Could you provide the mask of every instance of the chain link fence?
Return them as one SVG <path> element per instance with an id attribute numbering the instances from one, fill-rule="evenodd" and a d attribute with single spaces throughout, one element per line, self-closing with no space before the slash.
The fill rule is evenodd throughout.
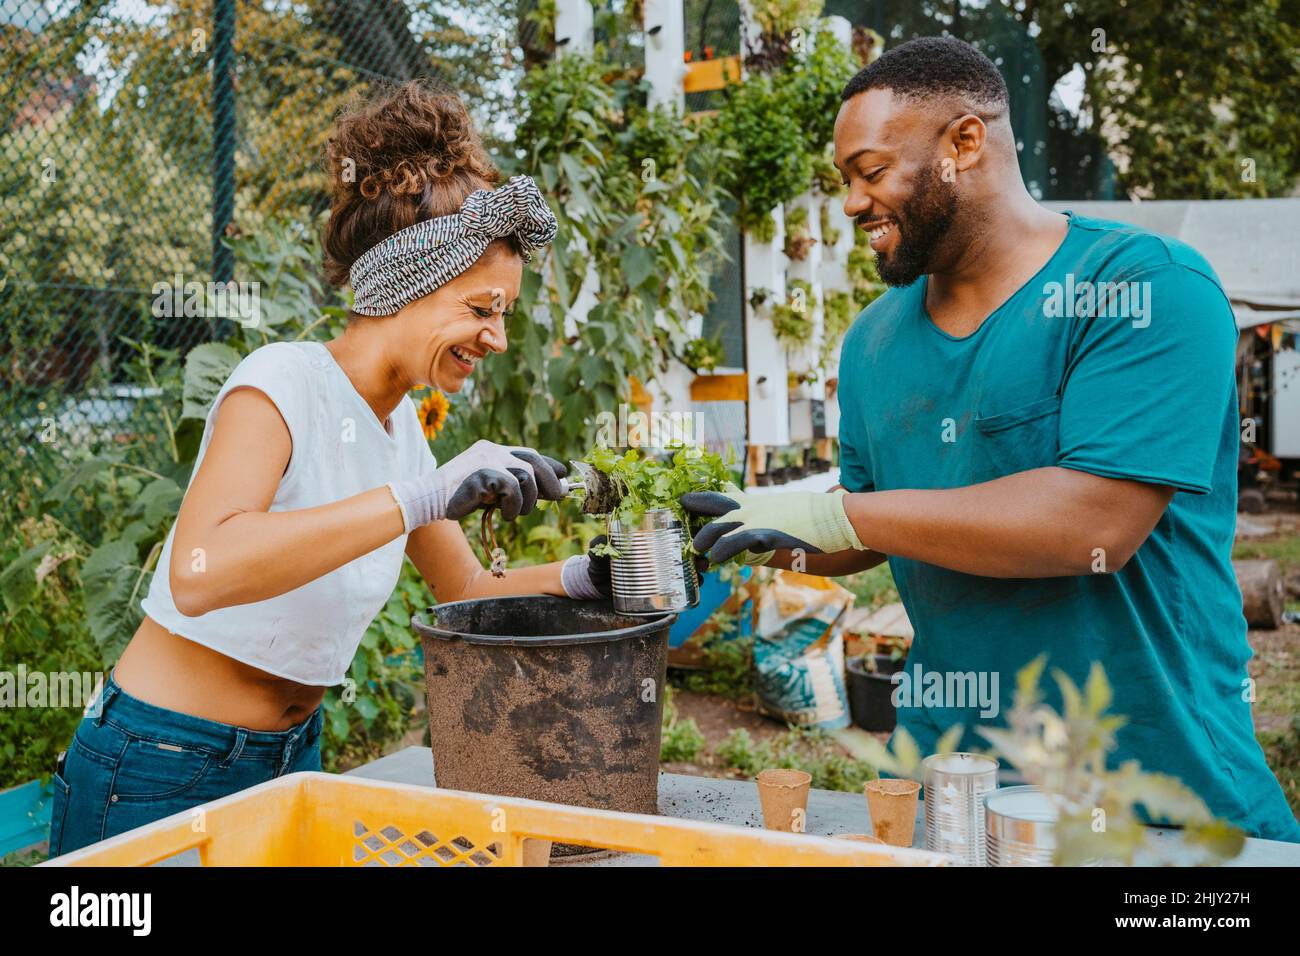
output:
<path id="1" fill-rule="evenodd" d="M 448 4 L 373 0 L 259 0 L 118 0 L 107 2 L 0 0 L 0 46 L 7 51 L 0 86 L 0 424 L 9 517 L 51 486 L 81 457 L 113 448 L 147 468 L 165 454 L 160 390 L 132 369 L 141 342 L 182 356 L 192 345 L 221 336 L 231 320 L 185 307 L 195 290 L 241 278 L 226 236 L 253 234 L 276 216 L 312 228 L 329 202 L 323 151 L 331 120 L 349 95 L 372 84 L 421 76 L 444 82 L 453 74 L 467 99 L 482 105 L 501 93 L 497 76 L 478 65 L 528 39 L 532 26 L 510 37 L 489 27 L 507 23 L 506 14 L 474 15 Z"/>

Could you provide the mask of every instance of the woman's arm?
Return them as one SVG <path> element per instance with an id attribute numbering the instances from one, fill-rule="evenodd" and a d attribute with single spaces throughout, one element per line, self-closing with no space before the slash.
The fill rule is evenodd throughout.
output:
<path id="1" fill-rule="evenodd" d="M 196 616 L 218 608 L 264 600 L 291 591 L 393 540 L 405 531 L 401 512 L 388 489 L 382 487 L 319 507 L 273 513 L 267 512 L 293 452 L 290 432 L 274 403 L 263 392 L 250 388 L 237 388 L 223 400 L 203 462 L 185 496 L 177 520 L 169 578 L 176 607 L 185 616 Z"/>
<path id="2" fill-rule="evenodd" d="M 561 562 L 509 569 L 501 579 L 496 577 L 481 566 L 457 521 L 443 520 L 433 522 L 413 531 L 408 539 L 406 552 L 440 603 L 473 598 L 542 594 L 565 596 L 561 581 Z"/>

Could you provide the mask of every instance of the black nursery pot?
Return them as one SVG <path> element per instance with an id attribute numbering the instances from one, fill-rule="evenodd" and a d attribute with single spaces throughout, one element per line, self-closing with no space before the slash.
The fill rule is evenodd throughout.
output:
<path id="1" fill-rule="evenodd" d="M 879 732 L 892 732 L 896 724 L 896 710 L 891 699 L 894 686 L 890 676 L 902 670 L 906 659 L 895 660 L 889 655 L 876 654 L 871 656 L 876 668 L 875 672 L 867 669 L 866 655 L 849 659 L 846 663 L 848 696 L 853 723 L 865 730 Z"/>

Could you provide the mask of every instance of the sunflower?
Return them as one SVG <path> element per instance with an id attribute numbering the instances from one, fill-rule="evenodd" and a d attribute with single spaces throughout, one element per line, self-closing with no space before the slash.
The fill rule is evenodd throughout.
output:
<path id="1" fill-rule="evenodd" d="M 449 401 L 441 391 L 435 389 L 427 391 L 420 404 L 419 413 L 425 436 L 429 440 L 435 439 L 445 424 L 449 408 Z"/>

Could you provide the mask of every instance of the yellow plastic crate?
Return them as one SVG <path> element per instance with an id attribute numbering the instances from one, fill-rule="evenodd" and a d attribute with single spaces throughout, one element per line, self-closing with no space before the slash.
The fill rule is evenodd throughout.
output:
<path id="1" fill-rule="evenodd" d="M 663 866 L 931 866 L 947 864 L 947 857 L 924 851 L 655 816 L 612 812 L 319 773 L 296 773 L 139 828 L 49 861 L 52 866 L 145 866 L 195 848 L 206 866 L 452 866 L 523 865 L 525 840 L 552 841 L 655 856 Z M 545 844 L 530 844 L 532 856 Z"/>

